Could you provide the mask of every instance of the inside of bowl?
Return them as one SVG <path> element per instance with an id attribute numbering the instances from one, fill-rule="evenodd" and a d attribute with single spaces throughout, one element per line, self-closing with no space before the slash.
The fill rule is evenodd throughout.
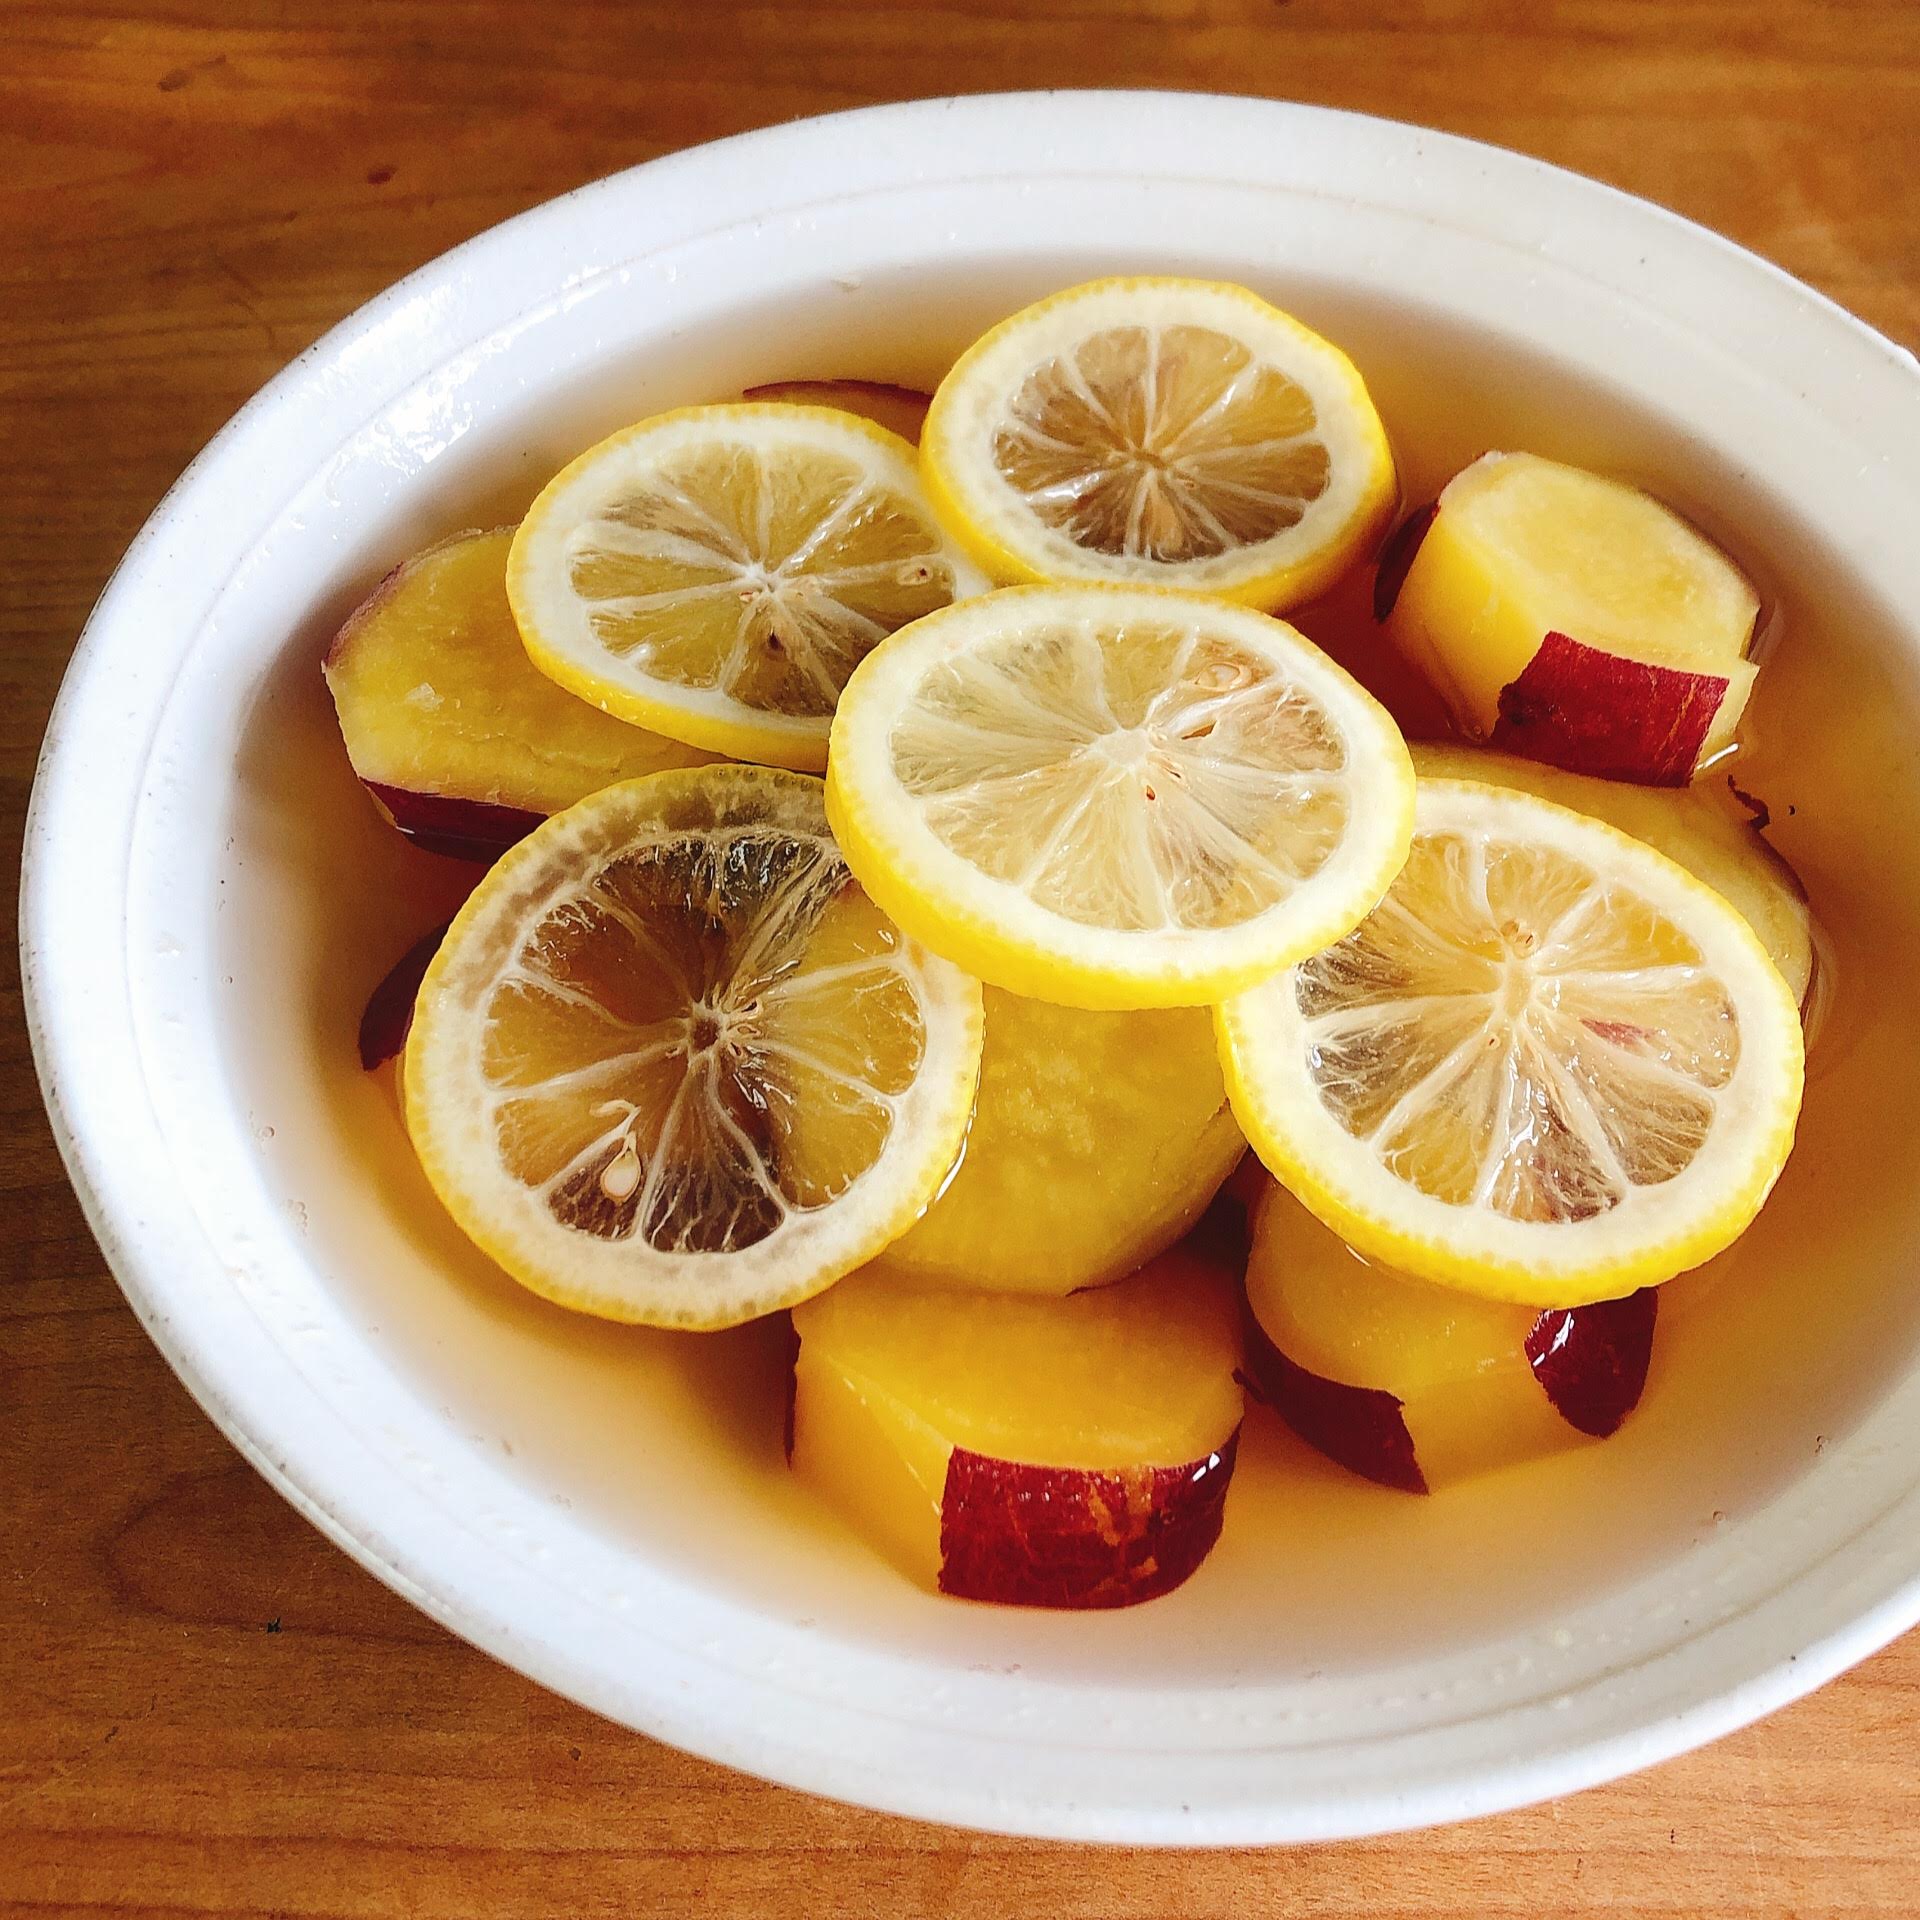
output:
<path id="1" fill-rule="evenodd" d="M 1915 1360 L 1920 1318 L 1908 1251 L 1920 1230 L 1920 1139 L 1891 1095 L 1920 1077 L 1920 1019 L 1905 986 L 1920 936 L 1920 863 L 1884 855 L 1920 843 L 1920 783 L 1908 778 L 1920 696 L 1886 610 L 1867 599 L 1796 507 L 1791 474 L 1761 473 L 1601 380 L 1513 338 L 1347 282 L 1222 255 L 946 254 L 930 240 L 920 263 L 733 298 L 724 313 L 556 365 L 410 443 L 402 408 L 360 430 L 408 451 L 378 493 L 300 504 L 279 539 L 325 543 L 297 619 L 254 653 L 234 754 L 216 875 L 214 1024 L 236 1110 L 247 1115 L 260 1179 L 297 1222 L 313 1268 L 356 1327 L 473 1448 L 620 1551 L 830 1636 L 962 1667 L 1216 1687 L 1330 1672 L 1363 1673 L 1499 1638 L 1645 1575 L 1791 1482 Z M 1486 448 L 1529 448 L 1641 478 L 1726 541 L 1764 585 L 1769 649 L 1737 775 L 1772 808 L 1774 841 L 1805 877 L 1826 934 L 1829 1001 L 1812 1064 L 1800 1145 L 1765 1215 L 1733 1253 L 1669 1288 L 1646 1402 L 1615 1441 L 1423 1500 L 1369 1487 L 1325 1464 L 1261 1411 L 1250 1413 L 1221 1546 L 1196 1578 L 1168 1600 L 1093 1621 L 946 1602 L 915 1591 L 789 1479 L 781 1458 L 780 1340 L 764 1325 L 704 1339 L 612 1327 L 547 1306 L 506 1280 L 451 1227 L 414 1165 L 388 1084 L 359 1070 L 353 1040 L 364 998 L 391 961 L 461 895 L 473 876 L 394 837 L 352 778 L 317 668 L 328 635 L 387 566 L 446 530 L 510 520 L 561 462 L 602 433 L 652 411 L 776 379 L 854 375 L 928 385 L 981 327 L 1030 297 L 1093 274 L 1154 265 L 1248 280 L 1344 345 L 1365 372 L 1395 438 L 1410 503 Z M 1324 628 L 1364 673 L 1365 637 Z"/>

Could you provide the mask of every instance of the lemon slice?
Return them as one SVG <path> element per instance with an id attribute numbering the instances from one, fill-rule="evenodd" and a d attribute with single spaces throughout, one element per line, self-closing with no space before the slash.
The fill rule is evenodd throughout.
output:
<path id="1" fill-rule="evenodd" d="M 1410 757 L 1389 715 L 1356 682 L 1284 622 L 1225 602 L 1159 590 L 1083 587 L 1005 589 L 918 621 L 871 654 L 849 683 L 834 722 L 826 804 L 842 849 L 867 890 L 909 933 L 990 983 L 1048 1002 L 1098 1009 L 1207 1004 L 1342 936 L 1378 901 L 1403 859 L 1411 830 L 1414 783 Z"/>
<path id="2" fill-rule="evenodd" d="M 1219 1015 L 1228 1090 L 1258 1156 L 1311 1210 L 1361 1252 L 1415 1276 L 1541 1307 L 1580 1305 L 1666 1280 L 1730 1245 L 1757 1213 L 1789 1154 L 1803 1086 L 1802 1030 L 1792 997 L 1746 921 L 1716 893 L 1662 854 L 1606 825 L 1532 796 L 1471 782 L 1421 779 L 1413 851 L 1384 902 L 1344 940 L 1225 1005 Z"/>
<path id="3" fill-rule="evenodd" d="M 818 781 L 768 769 L 718 766 L 652 775 L 603 790 L 548 821 L 493 866 L 454 922 L 422 985 L 404 1063 L 407 1122 L 426 1174 L 455 1219 L 488 1255 L 537 1294 L 606 1318 L 682 1328 L 726 1326 L 806 1298 L 875 1254 L 923 1211 L 960 1152 L 978 1078 L 983 1022 L 980 986 L 902 936 L 853 881 L 828 831 Z"/>
<path id="4" fill-rule="evenodd" d="M 662 415 L 605 439 L 565 468 L 537 498 L 515 537 L 508 565 L 508 595 L 529 656 L 548 677 L 609 713 L 683 743 L 738 758 L 815 771 L 825 766 L 828 723 L 844 681 L 872 646 L 902 625 L 986 584 L 938 525 L 920 486 L 913 447 L 869 421 L 828 408 L 774 404 L 695 407 Z"/>
<path id="5" fill-rule="evenodd" d="M 1335 346 L 1241 286 L 1193 280 L 1144 277 L 1098 280 L 1042 300 L 998 325 L 961 357 L 937 391 L 921 437 L 923 463 L 935 505 L 986 569 L 1001 581 L 1090 580 L 1166 584 L 1210 592 L 1276 610 L 1311 598 L 1383 533 L 1398 494 L 1386 433 L 1357 369 Z"/>

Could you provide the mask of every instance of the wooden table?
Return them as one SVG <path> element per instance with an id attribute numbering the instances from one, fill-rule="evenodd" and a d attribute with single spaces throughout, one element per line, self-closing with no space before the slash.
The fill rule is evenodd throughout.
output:
<path id="1" fill-rule="evenodd" d="M 120 550 L 190 456 L 247 395 L 332 323 L 397 276 L 479 229 L 573 184 L 687 144 L 789 116 L 906 96 L 1040 83 L 1234 88 L 1325 101 L 1450 128 L 1537 153 L 1677 207 L 1759 249 L 1908 345 L 1920 344 L 1920 264 L 1911 194 L 1920 140 L 1920 8 L 1911 0 L 1215 0 L 793 0 L 793 4 L 312 0 L 10 0 L 0 21 L 0 755 L 11 861 L 41 730 L 70 646 Z M 1261 1855 L 1114 1854 L 953 1835 L 772 1789 L 602 1724 L 447 1637 L 323 1542 L 242 1465 L 169 1376 L 106 1276 L 48 1140 L 18 1018 L 0 1037 L 5 1294 L 0 1294 L 0 1910 L 8 1914 L 587 1916 L 645 1914 L 1181 1916 L 1920 1913 L 1920 1635 L 1767 1724 L 1653 1773 L 1560 1805 L 1403 1840 Z"/>

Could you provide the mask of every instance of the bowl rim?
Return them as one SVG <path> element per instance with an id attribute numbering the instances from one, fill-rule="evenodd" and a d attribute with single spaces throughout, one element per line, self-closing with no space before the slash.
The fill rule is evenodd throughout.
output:
<path id="1" fill-rule="evenodd" d="M 77 982 L 113 987 L 111 958 L 80 953 L 67 851 L 99 822 L 86 786 L 94 733 L 164 696 L 159 662 L 143 680 L 112 643 L 146 596 L 164 597 L 173 544 L 215 503 L 225 473 L 262 455 L 284 414 L 338 407 L 343 387 L 372 415 L 471 343 L 472 299 L 530 240 L 637 198 L 699 210 L 704 227 L 769 211 L 768 179 L 782 209 L 962 178 L 954 154 L 998 153 L 991 176 L 1011 180 L 1062 154 L 1095 179 L 1219 180 L 1173 162 L 1238 142 L 1243 159 L 1227 185 L 1254 179 L 1304 193 L 1358 200 L 1365 176 L 1433 220 L 1498 224 L 1548 251 L 1550 217 L 1584 227 L 1580 242 L 1646 297 L 1677 258 L 1712 264 L 1715 280 L 1823 350 L 1808 383 L 1844 396 L 1848 413 L 1920 425 L 1915 358 L 1777 267 L 1667 210 L 1522 155 L 1375 117 L 1236 95 L 1093 91 L 942 98 L 861 109 L 760 129 L 654 160 L 573 190 L 487 230 L 408 275 L 334 327 L 250 399 L 185 470 L 138 533 L 98 599 L 70 663 L 45 736 L 29 808 L 21 874 L 20 937 L 24 1010 L 53 1133 L 89 1223 L 129 1303 L 179 1378 L 232 1444 L 299 1510 L 370 1572 L 454 1632 L 553 1690 L 670 1743 L 786 1784 L 887 1811 L 993 1831 L 1141 1844 L 1241 1844 L 1374 1834 L 1490 1813 L 1577 1790 L 1690 1749 L 1799 1697 L 1920 1621 L 1920 1547 L 1890 1550 L 1885 1536 L 1920 1506 L 1920 1488 L 1909 1489 L 1850 1541 L 1811 1639 L 1786 1634 L 1770 1654 L 1648 1723 L 1567 1743 L 1549 1754 L 1383 1793 L 1344 1792 L 1322 1805 L 1157 1805 L 1079 1790 L 1011 1799 L 974 1769 L 936 1780 L 766 1735 L 730 1696 L 706 1701 L 684 1673 L 617 1680 L 448 1576 L 429 1507 L 416 1488 L 354 1486 L 318 1461 L 297 1420 L 240 1373 L 212 1326 L 183 1315 L 142 1131 L 159 1125 L 145 1106 L 108 1127 L 94 1081 L 110 1070 L 108 1025 L 126 1010 L 89 1005 Z M 1698 1637 L 1727 1632 L 1781 1599 L 1772 1594 Z M 235 568 L 257 536 L 233 539 Z"/>

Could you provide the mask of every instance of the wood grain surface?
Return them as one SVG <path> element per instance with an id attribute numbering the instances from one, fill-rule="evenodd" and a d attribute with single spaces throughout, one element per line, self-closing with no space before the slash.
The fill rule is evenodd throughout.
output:
<path id="1" fill-rule="evenodd" d="M 1324 101 L 1457 130 L 1539 154 L 1674 206 L 1758 249 L 1908 345 L 1920 344 L 1920 240 L 1911 189 L 1920 142 L 1920 6 L 1909 0 L 883 0 L 565 4 L 563 0 L 155 0 L 148 7 L 0 0 L 0 766 L 11 863 L 46 711 L 87 610 L 123 546 L 192 454 L 248 394 L 331 324 L 397 276 L 485 226 L 578 182 L 687 144 L 794 115 L 928 93 L 1039 84 L 1210 87 Z M 1767 1723 L 1637 1779 L 1534 1811 L 1393 1841 L 1264 1854 L 1106 1853 L 948 1834 L 775 1790 L 602 1724 L 454 1641 L 352 1566 L 259 1483 L 187 1400 L 120 1301 L 70 1195 L 39 1111 L 9 940 L 0 1054 L 0 1316 L 0 1913 L 588 1918 L 642 1914 L 989 1916 L 1920 1914 L 1920 1636 Z"/>

